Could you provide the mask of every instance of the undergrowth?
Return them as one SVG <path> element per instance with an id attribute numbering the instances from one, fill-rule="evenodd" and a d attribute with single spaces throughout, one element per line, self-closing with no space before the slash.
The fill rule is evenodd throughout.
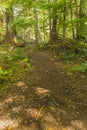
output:
<path id="1" fill-rule="evenodd" d="M 9 46 L 6 47 L 6 45 L 4 45 L 0 47 L 0 56 L 1 54 L 0 59 L 0 91 L 8 87 L 13 83 L 17 82 L 19 79 L 20 81 L 20 79 L 25 72 L 30 68 L 30 64 L 26 53 L 25 52 L 23 48 L 16 48 Z"/>
<path id="2" fill-rule="evenodd" d="M 85 63 L 82 63 L 73 67 L 71 70 L 73 72 L 80 72 L 87 73 L 87 62 L 83 62 Z"/>
<path id="3" fill-rule="evenodd" d="M 53 43 L 51 46 L 47 47 L 51 49 L 51 51 L 56 58 L 57 60 L 57 58 L 64 62 L 66 64 L 66 68 L 68 68 L 68 71 L 73 72 L 78 72 L 87 73 L 87 60 L 86 62 L 87 58 L 87 44 L 84 43 L 80 41 L 81 42 L 76 42 L 76 41 L 71 43 L 69 42 L 68 41 L 66 45 L 65 43 L 64 47 L 62 43 Z M 68 67 L 69 65 L 69 69 Z"/>

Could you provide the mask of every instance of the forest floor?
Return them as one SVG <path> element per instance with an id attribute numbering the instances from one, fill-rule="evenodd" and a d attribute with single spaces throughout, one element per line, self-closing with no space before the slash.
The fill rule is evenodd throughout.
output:
<path id="1" fill-rule="evenodd" d="M 66 68 L 66 64 L 63 62 L 54 58 L 53 58 L 51 53 L 46 51 L 37 51 L 39 52 L 27 51 L 31 65 L 31 67 L 22 78 L 21 80 L 17 82 L 12 84 L 12 86 L 5 91 L 4 94 L 0 94 L 0 130 L 87 130 L 87 79 L 86 75 L 82 74 L 73 74 L 67 73 Z"/>

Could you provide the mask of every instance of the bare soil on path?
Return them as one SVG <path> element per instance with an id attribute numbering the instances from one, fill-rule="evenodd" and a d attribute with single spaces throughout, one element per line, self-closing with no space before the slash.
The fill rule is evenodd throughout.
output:
<path id="1" fill-rule="evenodd" d="M 64 63 L 63 63 L 59 60 L 57 61 L 53 58 L 51 53 L 44 51 L 40 52 L 28 52 L 29 58 L 31 65 L 31 67 L 29 71 L 24 75 L 23 76 L 21 80 L 14 84 L 2 94 L 0 94 L 0 130 L 87 130 L 87 78 L 85 75 L 73 74 L 67 74 L 66 70 L 64 68 Z"/>

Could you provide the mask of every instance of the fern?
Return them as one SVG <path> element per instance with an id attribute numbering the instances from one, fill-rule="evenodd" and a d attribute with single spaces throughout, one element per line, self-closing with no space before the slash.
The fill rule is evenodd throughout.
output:
<path id="1" fill-rule="evenodd" d="M 87 62 L 83 62 L 85 63 L 81 63 L 80 65 L 76 65 L 72 70 L 73 72 L 77 71 L 75 72 L 84 72 L 82 73 L 87 72 Z"/>

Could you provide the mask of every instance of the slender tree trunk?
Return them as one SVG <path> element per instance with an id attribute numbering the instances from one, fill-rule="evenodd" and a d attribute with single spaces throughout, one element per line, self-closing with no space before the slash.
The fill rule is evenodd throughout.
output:
<path id="1" fill-rule="evenodd" d="M 34 8 L 34 12 L 35 24 L 35 42 L 38 43 L 39 41 L 39 32 L 38 21 L 38 17 L 37 10 L 38 9 Z"/>
<path id="2" fill-rule="evenodd" d="M 52 11 L 50 7 L 48 14 L 49 14 L 49 31 L 50 29 L 49 37 L 51 37 L 51 35 L 52 23 L 51 15 Z M 51 4 L 51 2 L 52 1 L 48 0 L 48 3 Z"/>
<path id="3" fill-rule="evenodd" d="M 73 3 L 72 2 L 74 1 L 70 0 L 70 12 L 71 20 L 71 24 L 72 28 L 71 26 L 72 30 L 72 38 L 75 39 L 75 33 L 73 21 L 73 10 L 72 5 Z"/>
<path id="4" fill-rule="evenodd" d="M 45 19 L 44 15 L 45 17 L 45 13 L 43 11 L 43 21 L 42 26 L 43 38 L 42 38 L 45 42 L 46 36 L 46 31 L 45 24 L 46 26 L 44 19 Z"/>
<path id="5" fill-rule="evenodd" d="M 52 27 L 50 37 L 50 41 L 51 43 L 56 41 L 57 39 L 57 21 L 58 17 L 57 14 L 57 8 L 53 7 L 53 14 Z M 57 0 L 54 1 L 57 2 Z"/>
<path id="6" fill-rule="evenodd" d="M 80 0 L 80 6 L 79 13 L 80 23 L 79 27 L 80 35 L 79 33 L 80 37 L 79 35 L 80 39 L 84 39 L 82 35 L 83 31 L 84 33 L 85 20 L 84 22 L 85 15 L 84 11 L 85 13 L 85 2 L 87 1 L 83 0 Z"/>
<path id="7" fill-rule="evenodd" d="M 79 17 L 79 13 L 78 2 L 79 1 L 75 0 L 75 13 L 77 21 L 76 24 L 76 39 L 79 40 L 80 38 L 80 22 L 78 21 Z"/>
<path id="8" fill-rule="evenodd" d="M 30 28 L 27 33 L 27 41 L 29 42 L 31 38 L 31 35 Z"/>
<path id="9" fill-rule="evenodd" d="M 79 18 L 79 21 L 77 21 L 76 28 L 76 38 L 77 40 L 81 40 L 82 38 L 82 34 L 84 30 L 84 25 L 85 21 L 84 23 L 85 14 L 84 12 L 85 6 L 85 2 L 87 1 L 83 0 L 80 0 L 79 6 L 78 7 L 78 2 L 79 1 L 75 0 L 76 8 L 76 19 L 78 20 Z"/>
<path id="10" fill-rule="evenodd" d="M 63 44 L 65 44 L 66 32 L 66 5 L 64 6 L 63 15 Z M 66 4 L 66 3 L 65 2 L 65 4 Z"/>
<path id="11" fill-rule="evenodd" d="M 62 13 L 60 11 L 58 18 L 58 22 L 57 29 L 57 34 L 59 38 L 60 28 L 60 22 Z"/>

